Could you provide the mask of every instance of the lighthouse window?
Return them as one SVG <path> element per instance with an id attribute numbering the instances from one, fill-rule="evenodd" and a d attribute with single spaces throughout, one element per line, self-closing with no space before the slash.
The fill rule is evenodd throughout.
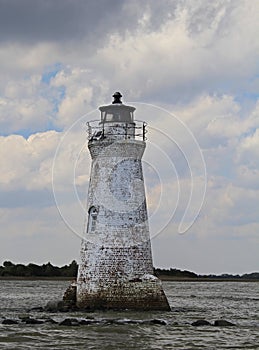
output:
<path id="1" fill-rule="evenodd" d="M 94 232 L 96 228 L 97 216 L 98 212 L 96 207 L 92 206 L 92 208 L 91 206 L 88 212 L 89 213 L 88 220 L 88 227 L 87 232 L 89 232 L 87 233 Z"/>
<path id="2" fill-rule="evenodd" d="M 106 117 L 105 120 L 106 122 L 110 122 L 114 120 L 114 114 L 112 113 L 106 113 Z"/>

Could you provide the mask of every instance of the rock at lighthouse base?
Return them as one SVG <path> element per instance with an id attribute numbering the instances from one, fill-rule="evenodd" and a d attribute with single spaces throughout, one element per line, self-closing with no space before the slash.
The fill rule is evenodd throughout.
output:
<path id="1" fill-rule="evenodd" d="M 77 290 L 76 283 L 73 282 L 66 290 L 63 296 L 63 308 L 66 310 L 70 310 L 72 311 L 77 309 L 76 302 L 76 296 Z"/>
<path id="2" fill-rule="evenodd" d="M 106 310 L 110 309 L 117 310 L 123 310 L 150 311 L 152 310 L 167 311 L 171 310 L 166 297 L 162 288 L 161 281 L 156 277 L 152 275 L 145 275 L 140 278 L 136 278 L 128 280 L 123 280 L 111 283 L 109 285 L 100 287 L 97 291 L 85 293 L 86 288 L 82 287 L 82 292 L 77 294 L 77 306 L 79 309 L 94 310 Z"/>

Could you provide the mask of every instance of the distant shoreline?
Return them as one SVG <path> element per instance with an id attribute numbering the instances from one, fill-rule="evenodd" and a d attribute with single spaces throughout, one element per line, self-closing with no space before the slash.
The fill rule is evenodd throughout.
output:
<path id="1" fill-rule="evenodd" d="M 212 278 L 200 277 L 194 278 L 196 277 L 190 278 L 182 277 L 177 277 L 171 276 L 173 277 L 168 276 L 164 276 L 162 275 L 157 277 L 163 281 L 170 281 L 175 282 L 173 281 L 180 282 L 259 282 L 259 279 L 254 279 L 236 278 Z"/>
<path id="2" fill-rule="evenodd" d="M 27 281 L 34 280 L 41 280 L 66 281 L 71 281 L 71 282 L 75 279 L 71 277 L 61 277 L 55 276 L 57 277 L 33 276 L 0 276 L 0 280 L 29 280 Z"/>
<path id="3" fill-rule="evenodd" d="M 1 267 L 0 265 L 0 280 L 40 280 L 75 281 L 78 271 L 78 264 L 74 259 L 69 265 L 65 265 L 61 267 L 55 266 L 48 262 L 47 264 L 39 265 L 30 262 L 28 265 L 20 264 L 15 264 L 10 261 L 5 261 Z M 248 273 L 241 275 L 226 274 L 226 273 L 219 275 L 212 274 L 204 275 L 198 274 L 194 272 L 186 270 L 181 270 L 174 268 L 167 269 L 161 268 L 154 268 L 154 275 L 164 281 L 193 282 L 259 282 L 259 272 Z"/>
<path id="4" fill-rule="evenodd" d="M 259 280 L 258 279 L 254 279 L 226 278 L 202 278 L 204 277 L 196 278 L 176 277 L 164 276 L 162 275 L 158 277 L 161 281 L 170 282 L 224 282 L 259 282 Z M 29 277 L 21 276 L 0 276 L 0 280 L 13 281 L 11 280 L 24 281 L 35 281 L 39 280 L 45 281 L 43 280 L 50 281 L 71 281 L 71 283 L 74 279 L 70 277 L 48 277 L 40 276 L 36 277 L 28 276 Z"/>

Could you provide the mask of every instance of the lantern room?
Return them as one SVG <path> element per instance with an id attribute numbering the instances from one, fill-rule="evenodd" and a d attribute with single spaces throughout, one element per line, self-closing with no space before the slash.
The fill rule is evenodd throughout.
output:
<path id="1" fill-rule="evenodd" d="M 133 123 L 134 121 L 134 115 L 135 107 L 129 106 L 122 104 L 121 99 L 122 95 L 118 92 L 117 92 L 113 95 L 114 101 L 109 105 L 105 106 L 101 106 L 99 109 L 101 112 L 101 123 L 121 122 L 122 123 Z"/>

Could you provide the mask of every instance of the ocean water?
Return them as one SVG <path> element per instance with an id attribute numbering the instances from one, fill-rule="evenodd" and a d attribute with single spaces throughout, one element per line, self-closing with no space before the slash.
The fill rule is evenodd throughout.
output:
<path id="1" fill-rule="evenodd" d="M 0 280 L 0 349 L 51 349 L 56 350 L 85 349 L 103 349 L 107 350 L 116 349 L 124 350 L 131 349 L 210 349 L 259 349 L 259 282 L 163 282 L 164 288 L 172 309 L 172 312 L 100 312 L 84 313 L 80 312 L 60 313 L 51 313 L 28 310 L 34 307 L 44 306 L 49 300 L 60 299 L 70 282 L 64 281 L 10 281 Z M 25 316 L 44 321 L 49 317 L 58 322 L 68 318 L 89 319 L 91 323 L 86 325 L 62 326 L 58 324 L 45 323 L 32 325 L 21 321 Z M 196 327 L 191 324 L 198 319 L 205 319 L 213 324 L 215 320 L 224 319 L 236 325 L 232 327 L 217 327 L 212 325 Z M 6 317 L 20 322 L 13 325 L 1 324 Z M 162 320 L 164 324 L 158 324 L 153 320 Z"/>

